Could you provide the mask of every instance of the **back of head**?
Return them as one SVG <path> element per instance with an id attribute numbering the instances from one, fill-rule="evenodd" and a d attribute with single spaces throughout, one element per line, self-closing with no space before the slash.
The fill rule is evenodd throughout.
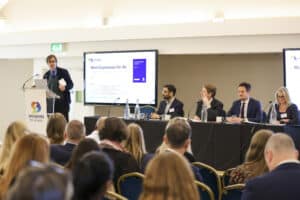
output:
<path id="1" fill-rule="evenodd" d="M 125 123 L 122 119 L 115 117 L 109 117 L 111 118 L 107 118 L 104 123 L 104 127 L 101 129 L 99 133 L 101 141 L 106 139 L 109 140 L 116 142 L 121 142 L 126 139 L 127 139 L 128 132 L 127 127 Z"/>
<path id="2" fill-rule="evenodd" d="M 184 146 L 187 140 L 191 138 L 192 130 L 190 125 L 185 119 L 181 118 L 177 118 L 172 121 L 172 123 L 168 124 L 166 128 L 166 135 L 168 142 L 172 149 L 173 148 L 180 148 Z"/>
<path id="3" fill-rule="evenodd" d="M 72 155 L 69 162 L 66 164 L 66 168 L 71 169 L 72 169 L 75 164 L 76 166 L 76 164 L 83 156 L 85 154 L 92 151 L 101 151 L 100 147 L 99 146 L 93 139 L 86 138 L 79 142 L 79 143 L 75 148 L 72 153 Z"/>
<path id="4" fill-rule="evenodd" d="M 105 193 L 110 184 L 113 177 L 114 167 L 113 169 L 113 164 L 109 157 L 105 153 L 101 152 L 89 152 L 82 157 L 74 166 L 72 171 L 73 175 L 74 193 L 74 199 L 79 200 L 100 199 Z"/>
<path id="5" fill-rule="evenodd" d="M 49 119 L 48 119 L 46 131 L 47 132 L 47 136 L 50 140 L 51 144 L 60 144 L 63 142 L 64 138 L 64 133 L 67 122 L 64 116 L 60 113 L 55 113 L 51 115 L 50 115 Z"/>
<path id="6" fill-rule="evenodd" d="M 268 166 L 270 170 L 274 169 L 279 163 L 288 160 L 297 160 L 298 158 L 298 152 L 295 147 L 295 145 L 291 137 L 286 134 L 282 133 L 278 133 L 271 136 L 268 141 L 265 148 L 265 158 Z"/>
<path id="7" fill-rule="evenodd" d="M 181 156 L 175 153 L 171 152 L 165 152 L 156 156 L 151 160 L 146 169 L 144 182 L 143 187 L 143 191 L 139 199 L 146 200 L 164 200 L 168 199 L 177 200 L 184 200 L 199 199 L 198 191 L 194 182 L 194 177 L 192 172 L 191 167 L 187 161 Z"/>
<path id="8" fill-rule="evenodd" d="M 13 122 L 8 126 L 8 127 L 6 131 L 3 145 L 1 149 L 0 162 L 0 168 L 1 170 L 7 167 L 7 162 L 13 146 L 17 140 L 18 140 L 25 135 L 28 130 L 26 125 L 23 122 L 17 121 Z"/>
<path id="9" fill-rule="evenodd" d="M 125 147 L 134 157 L 138 162 L 139 163 L 140 163 L 143 156 L 146 152 L 144 137 L 142 128 L 137 124 L 136 123 L 132 123 L 128 125 L 128 137 L 125 143 Z"/>
<path id="10" fill-rule="evenodd" d="M 100 131 L 104 126 L 104 123 L 107 117 L 101 117 L 97 120 L 96 125 L 96 130 Z"/>
<path id="11" fill-rule="evenodd" d="M 72 120 L 67 124 L 66 131 L 67 138 L 71 140 L 76 140 L 78 141 L 84 138 L 85 136 L 85 127 L 83 123 L 81 121 L 77 120 Z"/>
<path id="12" fill-rule="evenodd" d="M 21 172 L 17 178 L 16 181 L 10 189 L 7 196 L 7 200 L 53 200 L 70 200 L 73 193 L 73 189 L 70 175 L 66 172 L 62 171 L 62 169 L 57 169 L 57 172 L 53 167 L 48 166 L 48 167 L 41 168 L 33 167 L 29 167 L 21 171 Z"/>

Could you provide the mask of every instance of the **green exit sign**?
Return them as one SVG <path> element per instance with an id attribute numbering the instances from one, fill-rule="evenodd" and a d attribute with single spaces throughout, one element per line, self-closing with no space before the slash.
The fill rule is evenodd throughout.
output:
<path id="1" fill-rule="evenodd" d="M 55 53 L 59 53 L 63 52 L 63 43 L 51 43 L 51 48 L 50 46 L 51 52 Z"/>

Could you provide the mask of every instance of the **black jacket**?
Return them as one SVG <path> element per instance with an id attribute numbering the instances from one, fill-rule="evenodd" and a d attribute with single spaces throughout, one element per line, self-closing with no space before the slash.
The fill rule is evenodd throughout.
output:
<path id="1" fill-rule="evenodd" d="M 297 125 L 299 124 L 299 115 L 297 105 L 293 104 L 289 105 L 289 106 L 286 111 L 286 113 L 287 117 L 281 118 L 281 113 L 279 111 L 279 105 L 277 104 L 275 105 L 277 116 L 277 120 L 280 121 L 282 119 L 287 119 L 291 120 L 286 124 Z M 270 113 L 272 108 L 271 107 L 268 113 L 268 118 L 267 118 L 269 122 L 270 117 Z"/>
<path id="2" fill-rule="evenodd" d="M 68 162 L 71 156 L 73 150 L 76 146 L 75 144 L 67 143 L 65 145 L 55 144 L 50 145 L 50 157 L 52 161 L 63 166 Z"/>
<path id="3" fill-rule="evenodd" d="M 216 117 L 219 116 L 225 117 L 225 111 L 223 109 L 223 103 L 220 101 L 214 98 L 213 99 L 211 103 L 211 107 L 208 109 L 207 110 L 208 116 L 207 120 L 210 121 L 216 121 Z M 201 118 L 201 114 L 203 103 L 203 101 L 201 100 L 197 102 L 197 104 L 196 115 L 200 118 Z"/>
<path id="4" fill-rule="evenodd" d="M 171 115 L 171 119 L 172 118 L 179 116 L 183 117 L 184 116 L 184 112 L 183 108 L 184 104 L 182 102 L 175 98 L 170 107 L 167 113 L 167 114 Z M 157 114 L 161 115 L 164 114 L 166 106 L 167 106 L 167 102 L 164 100 L 160 102 L 159 108 L 157 112 Z"/>

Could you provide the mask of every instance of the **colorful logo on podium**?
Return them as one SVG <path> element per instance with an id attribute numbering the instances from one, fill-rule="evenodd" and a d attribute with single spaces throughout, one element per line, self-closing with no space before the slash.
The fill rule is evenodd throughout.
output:
<path id="1" fill-rule="evenodd" d="M 41 104 L 40 103 L 36 101 L 37 102 L 33 102 L 31 103 L 32 113 L 37 113 L 41 112 Z"/>

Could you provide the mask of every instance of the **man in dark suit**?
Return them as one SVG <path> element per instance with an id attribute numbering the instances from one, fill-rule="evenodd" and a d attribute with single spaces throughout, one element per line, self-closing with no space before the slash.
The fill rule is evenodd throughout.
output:
<path id="1" fill-rule="evenodd" d="M 207 113 L 208 115 L 207 120 L 210 121 L 216 121 L 216 117 L 219 116 L 225 117 L 225 112 L 223 109 L 223 103 L 215 98 L 216 92 L 216 88 L 215 86 L 210 84 L 206 84 L 202 89 L 200 94 L 201 100 L 197 102 L 197 105 L 196 114 L 194 118 L 194 120 L 201 120 L 201 112 L 204 105 L 207 109 Z"/>
<path id="2" fill-rule="evenodd" d="M 63 166 L 68 162 L 71 156 L 73 149 L 78 145 L 81 140 L 85 138 L 85 127 L 83 123 L 77 120 L 71 120 L 67 125 L 65 133 L 65 143 L 64 145 L 56 144 L 52 144 L 50 147 L 50 157 L 52 161 Z"/>
<path id="3" fill-rule="evenodd" d="M 172 118 L 179 116 L 183 117 L 184 115 L 183 106 L 185 105 L 175 97 L 176 93 L 176 88 L 174 85 L 168 84 L 163 87 L 162 94 L 164 100 L 160 102 L 159 108 L 157 112 L 156 113 L 152 113 L 151 116 L 152 119 L 160 119 L 161 117 L 161 115 L 169 115 L 171 119 Z"/>
<path id="4" fill-rule="evenodd" d="M 44 74 L 43 78 L 47 80 L 48 84 L 48 88 L 60 97 L 60 98 L 55 100 L 54 112 L 58 112 L 63 114 L 68 122 L 69 119 L 68 114 L 71 101 L 69 89 L 70 91 L 73 87 L 73 82 L 67 70 L 59 67 L 57 65 L 57 59 L 55 55 L 49 55 L 46 59 L 46 61 L 49 67 L 49 70 Z M 48 99 L 47 102 L 47 106 L 49 109 L 52 108 L 53 103 L 52 99 Z"/>
<path id="5" fill-rule="evenodd" d="M 246 184 L 245 190 L 243 191 L 242 200 L 300 200 L 300 192 L 299 188 L 300 182 L 300 164 L 298 160 L 298 152 L 295 148 L 294 142 L 287 134 L 280 134 L 275 134 L 269 138 L 265 148 L 265 160 L 270 172 L 262 176 L 249 180 Z"/>
<path id="6" fill-rule="evenodd" d="M 233 102 L 232 106 L 228 113 L 228 117 L 227 119 L 229 122 L 238 123 L 245 121 L 260 122 L 262 121 L 262 117 L 263 113 L 262 112 L 261 103 L 253 98 L 250 97 L 251 87 L 252 86 L 248 83 L 244 82 L 239 84 L 238 89 L 239 100 Z"/>

